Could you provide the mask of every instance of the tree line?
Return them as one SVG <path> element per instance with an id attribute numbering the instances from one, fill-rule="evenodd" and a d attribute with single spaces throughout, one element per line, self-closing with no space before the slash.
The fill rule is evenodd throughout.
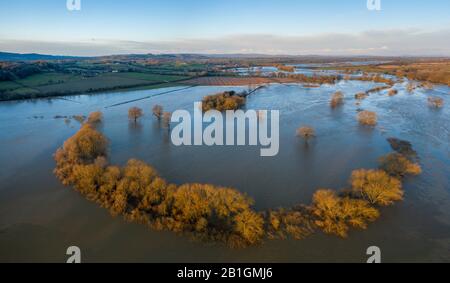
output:
<path id="1" fill-rule="evenodd" d="M 399 151 L 380 159 L 380 168 L 371 170 L 362 169 L 353 171 L 351 175 L 348 188 L 338 191 L 327 189 L 320 189 L 315 193 L 311 204 L 264 211 L 256 211 L 253 206 L 254 202 L 251 198 L 235 189 L 207 184 L 189 184 L 175 185 L 164 180 L 153 167 L 140 160 L 130 159 L 124 167 L 110 164 L 108 160 L 108 139 L 96 129 L 96 125 L 102 122 L 103 117 L 100 111 L 90 114 L 77 133 L 64 142 L 63 146 L 57 150 L 54 156 L 56 163 L 55 174 L 64 185 L 73 187 L 88 199 L 97 203 L 110 211 L 113 216 L 123 216 L 126 220 L 141 223 L 158 230 L 167 230 L 190 235 L 196 239 L 226 243 L 229 247 L 240 248 L 259 244 L 265 239 L 282 239 L 288 237 L 302 239 L 319 229 L 326 233 L 346 237 L 351 227 L 364 229 L 379 217 L 379 207 L 391 205 L 403 199 L 402 178 L 408 175 L 417 175 L 421 173 L 420 166 L 409 156 Z M 315 132 L 305 128 L 302 132 L 311 137 Z M 159 107 L 154 107 L 155 114 L 163 112 Z"/>

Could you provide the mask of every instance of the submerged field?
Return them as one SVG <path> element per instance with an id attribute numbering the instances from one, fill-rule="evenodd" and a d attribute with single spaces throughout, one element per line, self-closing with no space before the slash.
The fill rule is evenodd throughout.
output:
<path id="1" fill-rule="evenodd" d="M 450 132 L 449 87 L 440 86 L 432 90 L 416 89 L 411 93 L 406 92 L 407 82 L 393 86 L 399 93 L 390 97 L 387 90 L 371 94 L 357 105 L 354 95 L 382 85 L 370 82 L 342 81 L 337 84 L 308 89 L 298 84 L 272 84 L 248 97 L 246 109 L 280 109 L 280 154 L 272 158 L 259 157 L 259 147 L 174 147 L 166 130 L 160 128 L 150 114 L 153 104 L 161 104 L 169 112 L 180 108 L 193 112 L 193 102 L 202 100 L 203 96 L 226 90 L 243 90 L 247 87 L 196 87 L 109 108 L 104 107 L 130 100 L 146 97 L 177 88 L 71 97 L 67 100 L 42 100 L 0 103 L 0 160 L 3 169 L 0 174 L 0 261 L 64 260 L 66 246 L 77 245 L 83 249 L 85 261 L 145 261 L 149 262 L 182 261 L 267 261 L 272 262 L 327 261 L 364 261 L 367 246 L 377 245 L 382 249 L 384 261 L 450 261 L 448 253 L 450 246 L 450 179 Z M 352 230 L 347 240 L 318 233 L 304 240 L 269 241 L 260 246 L 239 250 L 229 249 L 219 244 L 207 244 L 191 241 L 168 232 L 156 232 L 139 225 L 126 223 L 121 218 L 112 218 L 106 211 L 87 201 L 70 188 L 63 187 L 53 175 L 54 162 L 51 156 L 61 144 L 78 130 L 79 124 L 73 120 L 55 119 L 56 116 L 86 115 L 100 109 L 106 118 L 99 130 L 111 140 L 110 155 L 112 163 L 123 164 L 130 158 L 139 158 L 153 165 L 164 178 L 176 183 L 198 182 L 233 187 L 255 199 L 257 209 L 286 207 L 301 203 L 309 203 L 314 192 L 319 188 L 341 189 L 348 186 L 348 179 L 352 170 L 362 168 L 377 168 L 377 158 L 392 151 L 386 138 L 394 137 L 410 141 L 420 157 L 423 172 L 421 176 L 405 179 L 405 200 L 392 207 L 383 208 L 381 218 L 363 231 Z M 378 125 L 374 128 L 361 127 L 355 116 L 362 110 L 375 111 L 378 115 Z M 294 134 L 302 124 L 315 127 L 317 137 L 307 145 Z M 132 106 L 140 106 L 146 114 L 136 126 L 127 120 L 127 109 Z M 330 108 L 330 97 L 337 91 L 344 92 L 344 105 L 335 109 Z M 428 108 L 427 99 L 430 95 L 443 97 L 445 105 L 440 109 Z M 143 78 L 131 76 L 133 80 Z"/>

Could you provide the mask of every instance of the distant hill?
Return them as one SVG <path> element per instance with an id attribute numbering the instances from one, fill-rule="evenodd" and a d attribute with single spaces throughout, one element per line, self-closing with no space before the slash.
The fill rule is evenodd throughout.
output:
<path id="1" fill-rule="evenodd" d="M 47 60 L 60 60 L 79 59 L 83 59 L 84 57 L 62 56 L 47 55 L 32 53 L 28 54 L 10 53 L 4 52 L 0 52 L 0 61 L 26 61 Z"/>

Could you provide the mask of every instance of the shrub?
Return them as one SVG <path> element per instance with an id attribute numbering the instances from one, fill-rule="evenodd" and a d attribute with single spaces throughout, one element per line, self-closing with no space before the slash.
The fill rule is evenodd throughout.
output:
<path id="1" fill-rule="evenodd" d="M 152 112 L 155 117 L 159 120 L 161 120 L 163 113 L 163 107 L 159 105 L 154 105 L 152 109 Z"/>
<path id="2" fill-rule="evenodd" d="M 439 108 L 443 107 L 444 104 L 444 100 L 442 98 L 438 97 L 429 97 L 428 100 L 428 105 L 431 107 L 435 108 Z"/>
<path id="3" fill-rule="evenodd" d="M 385 172 L 381 170 L 370 170 L 360 169 L 352 172 L 351 178 L 352 192 L 356 195 L 366 200 L 371 204 L 385 206 L 393 204 L 395 201 L 399 201 L 403 199 L 403 193 L 400 181 L 396 178 L 390 176 Z"/>
<path id="4" fill-rule="evenodd" d="M 338 91 L 339 92 L 334 93 L 332 97 L 330 102 L 330 106 L 333 108 L 335 108 L 343 104 L 343 102 L 344 96 L 342 92 Z"/>
<path id="5" fill-rule="evenodd" d="M 315 131 L 312 127 L 306 126 L 297 129 L 297 136 L 301 137 L 307 141 L 311 138 L 315 137 Z"/>
<path id="6" fill-rule="evenodd" d="M 398 153 L 392 153 L 385 156 L 381 157 L 379 161 L 380 163 L 380 168 L 390 175 L 396 177 L 403 177 L 407 175 L 419 175 L 422 171 L 420 165 L 416 163 L 414 163 L 404 156 Z"/>
<path id="7" fill-rule="evenodd" d="M 366 201 L 358 199 L 352 199 L 347 197 L 343 198 L 337 196 L 336 193 L 330 190 L 323 190 L 323 189 L 316 192 L 313 197 L 313 202 L 312 211 L 315 218 L 315 224 L 326 233 L 331 234 L 335 234 L 341 237 L 346 237 L 348 233 L 349 228 L 352 227 L 363 229 L 367 229 L 367 223 L 375 221 L 379 216 L 379 211 L 369 205 Z"/>
<path id="8" fill-rule="evenodd" d="M 134 121 L 136 123 L 139 118 L 143 116 L 143 110 L 137 107 L 133 107 L 129 109 L 128 114 L 129 119 Z"/>
<path id="9" fill-rule="evenodd" d="M 364 125 L 373 126 L 377 124 L 377 115 L 375 112 L 367 111 L 363 111 L 358 114 L 358 120 L 360 124 Z"/>
<path id="10" fill-rule="evenodd" d="M 225 92 L 214 95 L 207 96 L 203 98 L 202 103 L 202 107 L 203 111 L 206 111 L 214 109 L 220 111 L 232 110 L 236 110 L 243 106 L 246 102 L 245 98 L 238 95 L 233 91 L 228 91 L 230 92 Z"/>
<path id="11" fill-rule="evenodd" d="M 89 114 L 88 119 L 87 118 L 88 123 L 93 124 L 101 123 L 103 119 L 103 115 L 102 112 L 98 111 L 97 111 Z"/>
<path id="12" fill-rule="evenodd" d="M 398 94 L 398 90 L 394 89 L 390 89 L 388 93 L 389 96 L 394 96 Z"/>
<path id="13" fill-rule="evenodd" d="M 366 93 L 362 92 L 355 94 L 355 99 L 359 100 L 363 100 L 363 99 L 367 98 L 368 95 Z"/>
<path id="14" fill-rule="evenodd" d="M 171 122 L 172 113 L 168 112 L 164 112 L 162 116 L 162 120 L 163 126 L 164 127 L 170 130 Z"/>
<path id="15" fill-rule="evenodd" d="M 235 232 L 241 236 L 247 243 L 247 244 L 252 245 L 256 244 L 261 241 L 265 231 L 263 226 L 264 222 L 262 216 L 252 211 L 246 210 L 234 216 L 235 228 Z"/>
<path id="16" fill-rule="evenodd" d="M 267 231 L 269 238 L 274 239 L 284 239 L 288 236 L 298 240 L 306 237 L 313 233 L 313 222 L 310 216 L 310 212 L 304 207 L 298 207 L 300 208 L 286 210 L 284 209 L 280 209 L 273 211 L 268 211 L 266 218 L 267 227 Z"/>
<path id="17" fill-rule="evenodd" d="M 54 156 L 57 164 L 54 172 L 61 181 L 66 185 L 73 184 L 73 170 L 75 165 L 92 163 L 99 157 L 106 156 L 108 140 L 93 128 L 90 124 L 84 124 L 76 134 L 65 142 L 62 148 L 58 149 Z"/>

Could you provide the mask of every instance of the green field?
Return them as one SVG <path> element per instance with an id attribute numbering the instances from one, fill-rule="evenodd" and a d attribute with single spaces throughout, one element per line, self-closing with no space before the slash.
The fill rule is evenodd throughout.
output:
<path id="1" fill-rule="evenodd" d="M 59 95 L 78 94 L 99 91 L 104 91 L 120 89 L 137 88 L 145 89 L 148 88 L 163 87 L 173 85 L 173 82 L 190 78 L 186 76 L 153 74 L 149 73 L 131 72 L 113 73 L 109 72 L 88 77 L 76 74 L 56 73 L 46 73 L 34 75 L 12 82 L 10 81 L 0 82 L 0 100 L 6 100 L 54 96 Z"/>

